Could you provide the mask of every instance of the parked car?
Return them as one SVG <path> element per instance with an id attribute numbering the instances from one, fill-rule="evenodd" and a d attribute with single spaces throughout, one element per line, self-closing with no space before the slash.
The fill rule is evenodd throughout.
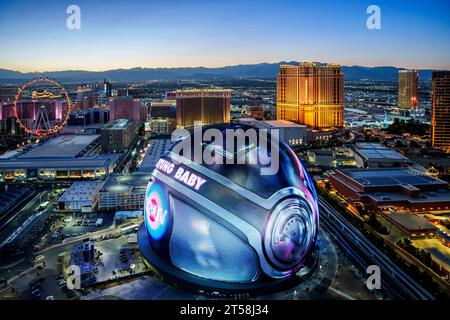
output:
<path id="1" fill-rule="evenodd" d="M 35 261 L 39 261 L 45 258 L 44 257 L 43 255 L 39 255 L 34 258 Z"/>

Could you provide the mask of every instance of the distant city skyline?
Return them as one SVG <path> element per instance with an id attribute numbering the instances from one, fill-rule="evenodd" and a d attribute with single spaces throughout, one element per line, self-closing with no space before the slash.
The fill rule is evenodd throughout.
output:
<path id="1" fill-rule="evenodd" d="M 418 1 L 389 1 L 383 0 L 375 2 L 349 0 L 344 2 L 301 0 L 264 1 L 250 0 L 209 1 L 201 0 L 190 2 L 174 0 L 169 2 L 160 0 L 145 1 L 131 0 L 126 2 L 114 0 L 106 2 L 81 1 L 60 1 L 56 3 L 50 0 L 34 1 L 1 1 L 0 6 L 0 68 L 24 72 L 75 70 L 102 71 L 124 68 L 219 67 L 242 64 L 272 63 L 282 61 L 315 61 L 336 63 L 347 66 L 393 66 L 412 69 L 450 69 L 450 44 L 447 40 L 450 33 L 450 2 L 442 0 L 424 2 Z M 66 25 L 67 16 L 66 8 L 74 3 L 81 8 L 81 30 L 67 30 Z M 381 9 L 381 30 L 370 30 L 366 27 L 367 7 L 376 3 Z"/>

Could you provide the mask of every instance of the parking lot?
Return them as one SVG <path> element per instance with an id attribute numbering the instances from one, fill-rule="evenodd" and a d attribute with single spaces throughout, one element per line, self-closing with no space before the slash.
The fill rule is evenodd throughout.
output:
<path id="1" fill-rule="evenodd" d="M 146 267 L 141 257 L 137 254 L 138 250 L 135 246 L 128 245 L 127 236 L 123 236 L 119 238 L 107 240 L 95 243 L 96 248 L 101 254 L 101 263 L 96 266 L 97 272 L 96 277 L 96 281 L 99 282 L 107 280 L 115 279 L 132 274 L 137 272 L 141 272 L 146 269 Z"/>
<path id="2" fill-rule="evenodd" d="M 86 214 L 77 214 L 69 215 L 65 220 L 62 226 L 60 226 L 52 236 L 53 242 L 58 242 L 68 238 L 80 236 L 86 233 L 94 232 L 103 229 L 105 229 L 111 226 L 113 218 L 109 215 L 96 213 Z"/>
<path id="3" fill-rule="evenodd" d="M 67 288 L 66 282 L 62 276 L 54 274 L 47 274 L 46 277 L 37 277 L 29 282 L 29 291 L 25 291 L 25 299 L 29 293 L 29 298 L 36 300 L 58 300 L 73 299 L 77 298 L 77 294 L 74 291 Z"/>

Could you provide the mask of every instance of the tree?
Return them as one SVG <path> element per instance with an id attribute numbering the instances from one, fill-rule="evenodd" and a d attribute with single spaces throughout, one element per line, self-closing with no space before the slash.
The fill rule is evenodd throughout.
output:
<path id="1" fill-rule="evenodd" d="M 406 121 L 395 118 L 393 124 L 389 125 L 387 129 L 384 129 L 389 133 L 393 134 L 402 135 L 408 133 L 415 135 L 419 135 L 422 136 L 426 134 L 430 131 L 430 125 L 423 123 L 421 123 L 417 120 L 411 119 L 406 122 Z"/>

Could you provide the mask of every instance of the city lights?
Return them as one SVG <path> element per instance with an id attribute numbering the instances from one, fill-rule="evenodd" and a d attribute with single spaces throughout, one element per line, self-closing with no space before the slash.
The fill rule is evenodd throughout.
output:
<path id="1" fill-rule="evenodd" d="M 147 316 L 171 319 L 275 319 L 357 317 L 387 318 L 389 307 L 402 312 L 402 317 L 426 319 L 442 305 L 444 318 L 450 295 L 450 4 L 447 0 L 421 1 L 309 1 L 305 0 L 87 1 L 2 0 L 0 6 L 0 310 L 22 319 L 22 310 L 32 311 L 32 316 L 66 318 L 68 314 L 102 319 L 135 317 L 134 310 L 143 310 Z M 81 301 L 64 305 L 61 313 L 56 309 L 62 300 Z M 18 300 L 36 302 L 27 306 Z M 115 300 L 110 306 L 101 300 Z"/>

